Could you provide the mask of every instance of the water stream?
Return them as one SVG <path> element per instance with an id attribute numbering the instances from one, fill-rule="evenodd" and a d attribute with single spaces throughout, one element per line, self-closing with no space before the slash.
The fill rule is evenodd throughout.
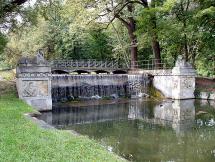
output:
<path id="1" fill-rule="evenodd" d="M 140 75 L 129 75 L 125 74 L 109 75 L 99 74 L 101 75 L 56 75 L 56 74 L 52 76 L 52 96 L 53 102 L 66 101 L 79 98 L 80 99 L 88 99 L 93 98 L 110 97 L 114 98 L 123 97 L 127 97 L 133 95 L 137 95 L 140 93 L 147 93 L 147 84 L 149 84 L 149 81 L 148 76 Z"/>
<path id="2" fill-rule="evenodd" d="M 54 126 L 59 129 L 74 130 L 80 134 L 87 135 L 91 138 L 95 139 L 109 150 L 114 152 L 128 160 L 141 162 L 142 161 L 173 161 L 186 162 L 215 161 L 215 102 L 211 102 L 196 100 L 180 100 L 158 102 L 134 99 L 128 100 L 111 100 L 99 103 L 94 103 L 90 105 L 88 103 L 74 104 L 56 104 L 51 112 L 44 112 L 39 118 Z"/>

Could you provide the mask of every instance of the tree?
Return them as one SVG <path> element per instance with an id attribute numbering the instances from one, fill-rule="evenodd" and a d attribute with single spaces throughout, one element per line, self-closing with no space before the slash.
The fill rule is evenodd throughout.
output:
<path id="1" fill-rule="evenodd" d="M 117 19 L 127 28 L 131 44 L 130 48 L 131 56 L 132 67 L 136 67 L 135 63 L 137 62 L 138 44 L 137 36 L 135 32 L 136 32 L 137 28 L 137 22 L 136 18 L 137 12 L 134 7 L 138 7 L 137 5 L 144 7 L 144 11 L 149 9 L 149 5 L 147 0 L 135 0 L 137 1 L 131 0 L 125 0 L 113 1 L 113 0 L 110 2 L 105 3 L 105 8 L 100 16 L 106 16 L 111 14 L 110 22 L 109 23 Z M 156 15 L 154 12 L 153 16 L 152 14 L 150 19 L 151 27 L 151 34 L 152 40 L 151 44 L 156 61 L 157 59 L 158 66 L 160 65 L 161 53 L 160 47 L 157 34 L 156 31 Z M 150 7 L 154 8 L 156 4 L 155 0 L 150 1 L 152 2 Z"/>
<path id="2" fill-rule="evenodd" d="M 36 24 L 30 24 L 29 26 L 23 27 L 21 32 L 18 30 L 9 33 L 9 40 L 5 54 L 7 56 L 7 60 L 11 63 L 15 63 L 20 56 L 29 56 L 34 55 L 35 51 L 41 48 L 45 51 L 45 55 L 47 59 L 68 59 L 66 58 L 75 59 L 112 59 L 112 48 L 110 44 L 110 38 L 104 30 L 99 28 L 99 24 L 95 22 L 93 26 L 88 26 L 83 23 L 84 14 L 83 11 L 79 18 L 76 14 L 81 10 L 85 10 L 83 5 L 78 3 L 62 3 L 59 1 L 50 1 L 50 3 L 40 4 L 39 9 L 37 9 L 37 19 Z"/>
<path id="3" fill-rule="evenodd" d="M 128 34 L 130 39 L 131 45 L 130 43 L 131 63 L 131 68 L 135 68 L 137 60 L 137 54 L 138 50 L 137 45 L 137 38 L 135 33 L 136 29 L 136 21 L 133 15 L 135 11 L 134 1 L 128 1 L 130 0 L 125 1 L 125 0 L 120 1 L 116 1 L 118 2 L 117 4 L 115 0 L 114 2 L 113 0 L 109 2 L 108 1 L 105 5 L 105 9 L 104 7 L 103 11 L 105 13 L 99 16 L 107 16 L 111 17 L 109 22 L 107 23 L 111 23 L 116 19 L 117 19 L 125 26 L 128 31 Z M 112 16 L 109 15 L 113 14 L 112 15 Z"/>
<path id="4" fill-rule="evenodd" d="M 38 1 L 36 6 L 20 6 L 17 4 L 11 11 L 5 10 L 4 18 L 1 18 L 1 24 L 5 24 L 7 28 L 12 30 L 7 30 L 7 34 L 0 34 L 0 46 L 1 60 L 8 59 L 13 65 L 19 57 L 23 56 L 33 55 L 38 48 L 43 48 L 46 52 L 45 56 L 49 59 L 57 59 L 59 58 L 66 59 L 70 58 L 75 59 L 95 59 L 99 60 L 106 59 L 112 59 L 117 60 L 128 65 L 132 60 L 132 68 L 135 68 L 137 59 L 150 59 L 154 58 L 158 59 L 162 58 L 167 63 L 173 65 L 175 60 L 179 54 L 183 54 L 187 60 L 192 62 L 197 69 L 198 73 L 205 76 L 214 76 L 215 45 L 214 42 L 215 28 L 214 24 L 215 16 L 215 0 L 153 0 L 149 3 L 145 0 L 81 0 L 66 1 L 52 0 L 50 1 Z M 26 17 L 26 21 L 16 22 L 16 17 L 22 13 L 22 20 Z M 17 25 L 16 27 L 9 25 L 3 20 L 9 20 L 9 23 Z M 5 44 L 7 48 L 2 50 Z"/>
<path id="5" fill-rule="evenodd" d="M 161 53 L 160 44 L 158 40 L 157 27 L 156 12 L 152 12 L 151 19 L 150 18 L 151 26 L 151 35 L 152 41 L 151 45 L 152 43 L 152 48 L 155 58 L 156 67 L 160 68 L 159 67 L 161 66 L 160 62 L 161 64 Z M 156 6 L 156 0 L 151 0 L 151 8 L 153 8 L 153 10 Z"/>
<path id="6" fill-rule="evenodd" d="M 138 26 L 138 27 L 137 31 L 138 35 L 142 35 L 146 34 L 148 36 L 145 38 L 142 37 L 142 39 L 148 39 L 150 40 L 150 44 L 154 56 L 153 57 L 155 60 L 155 66 L 159 68 L 161 65 L 161 51 L 159 39 L 158 34 L 158 27 L 157 22 L 159 18 L 160 10 L 163 4 L 163 0 L 151 0 L 149 4 L 148 0 L 144 6 L 144 9 L 138 9 L 141 11 L 139 11 L 140 13 L 137 18 Z"/>
<path id="7" fill-rule="evenodd" d="M 188 24 L 190 14 L 190 10 L 189 10 L 190 8 L 191 0 L 182 0 L 178 1 L 175 5 L 173 9 L 173 13 L 176 15 L 176 19 L 182 24 L 183 42 L 181 43 L 184 45 L 182 45 L 184 56 L 186 61 L 188 61 L 188 57 L 189 53 L 188 48 L 188 40 L 186 31 Z"/>
<path id="8" fill-rule="evenodd" d="M 4 50 L 6 46 L 8 38 L 7 38 L 6 34 L 8 30 L 13 28 L 15 23 L 16 23 L 15 16 L 10 16 L 12 15 L 16 15 L 20 10 L 19 11 L 20 6 L 26 2 L 28 1 L 26 0 L 14 0 L 10 1 L 6 0 L 0 0 L 0 62 L 1 62 L 7 57 L 3 55 Z"/>

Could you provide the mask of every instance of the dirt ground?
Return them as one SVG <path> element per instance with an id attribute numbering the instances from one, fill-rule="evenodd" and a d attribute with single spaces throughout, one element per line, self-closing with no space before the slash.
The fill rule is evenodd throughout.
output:
<path id="1" fill-rule="evenodd" d="M 0 81 L 0 95 L 2 95 L 12 91 L 16 92 L 16 88 L 15 81 Z"/>

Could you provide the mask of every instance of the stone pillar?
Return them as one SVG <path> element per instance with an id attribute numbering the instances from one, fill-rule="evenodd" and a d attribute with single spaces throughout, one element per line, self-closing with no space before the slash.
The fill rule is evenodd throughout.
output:
<path id="1" fill-rule="evenodd" d="M 39 52 L 36 57 L 31 59 L 27 58 L 21 58 L 19 62 L 17 68 L 17 78 L 16 82 L 19 98 L 24 100 L 25 101 L 30 105 L 36 109 L 40 111 L 43 110 L 51 110 L 52 108 L 51 87 L 51 68 L 48 64 L 43 58 Z"/>
<path id="2" fill-rule="evenodd" d="M 174 68 L 172 70 L 172 99 L 191 99 L 195 98 L 194 94 L 195 86 L 195 79 L 196 73 L 192 66 L 181 57 L 183 56 L 179 56 L 176 62 L 176 64 Z"/>

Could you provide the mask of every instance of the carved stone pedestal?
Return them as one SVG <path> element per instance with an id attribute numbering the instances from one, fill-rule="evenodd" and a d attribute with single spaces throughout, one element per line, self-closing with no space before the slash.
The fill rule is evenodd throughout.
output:
<path id="1" fill-rule="evenodd" d="M 195 71 L 190 64 L 186 62 L 179 56 L 178 61 L 177 59 L 176 65 L 172 70 L 172 98 L 175 99 L 191 99 L 195 98 L 194 94 L 195 88 L 195 75 L 196 75 Z"/>
<path id="2" fill-rule="evenodd" d="M 16 83 L 18 92 L 19 98 L 24 100 L 25 101 L 30 105 L 36 109 L 40 111 L 43 110 L 51 110 L 52 108 L 51 87 L 51 67 L 49 66 L 44 62 L 39 61 L 35 58 L 36 61 L 34 61 L 27 59 L 23 62 L 19 63 L 17 67 L 17 79 Z"/>
<path id="3" fill-rule="evenodd" d="M 194 94 L 195 88 L 195 78 L 196 74 L 195 70 L 189 63 L 184 60 L 182 56 L 179 55 L 174 68 L 173 68 L 171 73 L 170 74 L 169 71 L 167 75 L 161 74 L 155 75 L 153 80 L 153 84 L 155 88 L 162 92 L 166 98 L 179 99 L 191 99 L 195 98 Z"/>

